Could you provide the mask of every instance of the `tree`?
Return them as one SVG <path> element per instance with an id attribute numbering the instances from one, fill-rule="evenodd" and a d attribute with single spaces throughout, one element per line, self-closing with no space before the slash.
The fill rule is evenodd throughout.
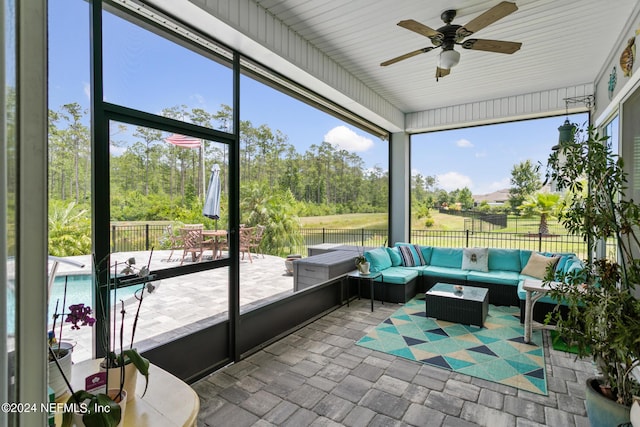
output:
<path id="1" fill-rule="evenodd" d="M 540 215 L 539 233 L 543 235 L 549 234 L 549 230 L 547 221 L 549 216 L 553 214 L 559 205 L 560 195 L 553 193 L 538 193 L 529 197 L 526 202 L 521 205 L 520 209 L 524 210 L 530 213 L 534 213 Z"/>
<path id="2" fill-rule="evenodd" d="M 91 225 L 88 210 L 77 206 L 75 202 L 66 203 L 61 201 L 52 201 L 49 206 L 48 225 L 49 232 L 48 253 L 52 255 L 64 257 L 91 253 Z"/>
<path id="3" fill-rule="evenodd" d="M 462 209 L 469 210 L 474 207 L 474 202 L 471 190 L 467 187 L 465 187 L 458 191 L 456 202 L 461 204 Z"/>
<path id="4" fill-rule="evenodd" d="M 509 201 L 511 206 L 516 209 L 524 203 L 528 196 L 532 195 L 541 188 L 540 174 L 538 166 L 534 166 L 530 160 L 527 160 L 518 164 L 514 165 L 511 171 L 511 180 L 510 178 L 511 187 L 509 190 Z"/>
<path id="5" fill-rule="evenodd" d="M 242 198 L 241 203 L 242 221 L 249 226 L 265 225 L 262 247 L 265 252 L 280 255 L 284 255 L 302 243 L 303 239 L 300 230 L 299 218 L 294 213 L 293 206 L 295 199 L 289 190 L 281 190 L 269 187 L 267 183 L 259 184 L 254 182 L 242 186 L 241 190 Z"/>

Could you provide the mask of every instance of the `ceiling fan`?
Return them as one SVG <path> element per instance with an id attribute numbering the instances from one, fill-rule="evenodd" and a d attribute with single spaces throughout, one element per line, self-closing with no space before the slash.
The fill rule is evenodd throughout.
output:
<path id="1" fill-rule="evenodd" d="M 380 66 L 387 66 L 422 53 L 426 53 L 438 47 L 442 48 L 436 70 L 436 80 L 449 74 L 452 67 L 458 64 L 460 57 L 460 53 L 453 49 L 455 45 L 461 45 L 462 48 L 507 54 L 512 54 L 521 48 L 522 43 L 507 41 L 480 39 L 464 39 L 482 29 L 517 10 L 516 3 L 504 1 L 491 8 L 464 25 L 451 24 L 456 15 L 456 10 L 447 10 L 441 13 L 441 18 L 446 24 L 436 30 L 412 19 L 400 21 L 397 25 L 429 38 L 434 45 L 413 51 L 381 63 Z"/>

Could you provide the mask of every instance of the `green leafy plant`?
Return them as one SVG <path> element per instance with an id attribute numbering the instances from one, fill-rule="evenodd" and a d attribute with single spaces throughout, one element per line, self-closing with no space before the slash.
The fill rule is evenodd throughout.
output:
<path id="1" fill-rule="evenodd" d="M 640 303 L 633 293 L 640 280 L 640 261 L 634 254 L 640 247 L 637 232 L 640 222 L 640 206 L 630 198 L 622 159 L 613 153 L 607 137 L 602 137 L 592 127 L 576 132 L 574 140 L 560 143 L 558 149 L 549 156 L 548 177 L 556 183 L 558 189 L 569 191 L 559 215 L 560 220 L 569 231 L 582 236 L 593 254 L 598 244 L 609 237 L 617 240 L 617 258 L 613 260 L 604 258 L 586 261 L 584 270 L 570 272 L 554 279 L 550 270 L 545 281 L 552 287 L 550 295 L 559 301 L 564 300 L 568 307 L 567 314 L 556 310 L 548 315 L 546 321 L 556 323 L 559 335 L 577 348 L 579 357 L 593 356 L 602 374 L 602 388 L 611 390 L 611 398 L 624 405 L 630 405 L 634 394 L 640 394 L 640 386 L 630 373 L 640 358 Z"/>

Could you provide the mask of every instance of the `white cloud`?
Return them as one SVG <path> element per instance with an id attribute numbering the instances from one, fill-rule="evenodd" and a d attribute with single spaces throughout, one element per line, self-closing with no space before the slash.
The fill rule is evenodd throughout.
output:
<path id="1" fill-rule="evenodd" d="M 482 151 L 480 152 L 476 152 L 475 155 L 476 158 L 482 158 L 487 156 L 487 152 L 486 151 Z"/>
<path id="2" fill-rule="evenodd" d="M 447 191 L 452 191 L 456 189 L 461 189 L 465 187 L 472 188 L 473 184 L 472 180 L 467 176 L 461 174 L 457 172 L 452 171 L 441 175 L 437 175 L 437 179 L 438 187 L 440 187 Z"/>
<path id="3" fill-rule="evenodd" d="M 91 98 L 91 87 L 90 83 L 86 82 L 84 82 L 83 85 L 83 91 L 86 97 L 90 100 Z"/>
<path id="4" fill-rule="evenodd" d="M 471 148 L 475 146 L 468 140 L 466 139 L 461 139 L 455 142 L 458 147 L 465 148 Z"/>
<path id="5" fill-rule="evenodd" d="M 206 105 L 205 98 L 200 94 L 195 94 L 190 97 L 195 100 L 198 105 Z"/>
<path id="6" fill-rule="evenodd" d="M 343 149 L 352 152 L 362 152 L 372 148 L 374 144 L 372 140 L 363 136 L 357 134 L 345 126 L 337 126 L 329 131 L 324 137 L 324 140 L 339 149 Z"/>
<path id="7" fill-rule="evenodd" d="M 489 185 L 490 191 L 491 192 L 508 188 L 512 187 L 511 186 L 510 178 L 506 177 L 499 181 L 495 181 L 493 182 Z"/>

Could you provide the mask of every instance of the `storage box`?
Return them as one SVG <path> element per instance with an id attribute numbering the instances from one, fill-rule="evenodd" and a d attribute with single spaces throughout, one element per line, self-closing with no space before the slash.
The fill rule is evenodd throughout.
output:
<path id="1" fill-rule="evenodd" d="M 355 262 L 356 252 L 337 250 L 293 261 L 294 271 L 294 291 L 298 291 L 329 280 L 338 277 L 356 269 Z"/>

